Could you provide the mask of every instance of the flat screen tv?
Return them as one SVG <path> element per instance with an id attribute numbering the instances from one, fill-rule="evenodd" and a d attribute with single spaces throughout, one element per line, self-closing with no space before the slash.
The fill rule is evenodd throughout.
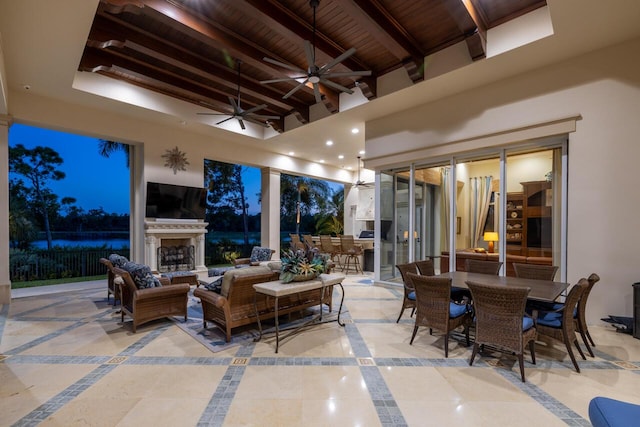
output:
<path id="1" fill-rule="evenodd" d="M 146 205 L 146 217 L 150 218 L 171 219 L 205 219 L 206 201 L 207 192 L 205 188 L 200 188 L 160 183 L 147 182 Z"/>

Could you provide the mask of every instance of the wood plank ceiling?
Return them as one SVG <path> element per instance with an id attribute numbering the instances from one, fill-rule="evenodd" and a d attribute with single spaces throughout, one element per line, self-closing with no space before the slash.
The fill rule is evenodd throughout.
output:
<path id="1" fill-rule="evenodd" d="M 304 40 L 313 41 L 313 9 L 307 0 L 100 0 L 78 70 L 98 73 L 201 106 L 204 112 L 234 113 L 228 97 L 236 98 L 240 81 L 242 109 L 247 110 L 262 104 L 268 105 L 256 113 L 281 117 L 268 122 L 279 132 L 284 131 L 284 117 L 292 113 L 303 123 L 309 122 L 309 107 L 317 102 L 311 85 L 305 86 L 286 99 L 282 97 L 300 83 L 293 81 L 264 84 L 260 81 L 301 75 L 265 61 L 265 56 L 307 71 Z M 317 65 L 326 64 L 354 46 L 356 53 L 332 68 L 332 72 L 371 70 L 371 76 L 347 77 L 331 77 L 331 81 L 350 89 L 357 85 L 368 99 L 376 98 L 376 78 L 402 67 L 415 84 L 423 79 L 424 57 L 464 40 L 474 61 L 485 58 L 486 30 L 546 5 L 546 0 L 321 0 L 316 10 L 315 52 Z M 321 83 L 322 102 L 332 114 L 339 110 L 339 90 Z M 242 60 L 241 77 L 237 74 L 237 59 Z"/>

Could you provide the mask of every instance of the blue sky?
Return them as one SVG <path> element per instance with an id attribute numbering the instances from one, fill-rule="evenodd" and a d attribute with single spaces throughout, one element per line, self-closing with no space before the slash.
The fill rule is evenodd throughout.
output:
<path id="1" fill-rule="evenodd" d="M 64 161 L 60 168 L 67 175 L 62 181 L 50 181 L 49 188 L 61 198 L 72 197 L 76 199 L 76 205 L 85 210 L 103 208 L 106 213 L 129 214 L 129 172 L 123 152 L 115 152 L 108 159 L 98 154 L 98 139 L 89 137 L 19 124 L 13 124 L 9 131 L 9 146 L 21 144 L 28 148 L 39 146 L 47 146 L 56 150 Z M 260 208 L 257 195 L 261 189 L 261 176 L 259 167 L 243 167 L 243 180 L 249 204 L 249 214 L 260 213 Z M 342 188 L 342 184 L 330 183 L 331 189 Z"/>
<path id="2" fill-rule="evenodd" d="M 86 210 L 102 207 L 106 213 L 129 213 L 129 172 L 123 152 L 114 153 L 108 158 L 103 157 L 98 154 L 98 139 L 84 136 L 17 124 L 13 124 L 9 130 L 9 146 L 21 144 L 28 148 L 34 148 L 38 146 L 49 146 L 59 153 L 64 162 L 59 169 L 65 172 L 66 176 L 63 180 L 50 182 L 49 188 L 61 198 L 66 197 L 72 197 L 77 200 L 76 205 Z"/>

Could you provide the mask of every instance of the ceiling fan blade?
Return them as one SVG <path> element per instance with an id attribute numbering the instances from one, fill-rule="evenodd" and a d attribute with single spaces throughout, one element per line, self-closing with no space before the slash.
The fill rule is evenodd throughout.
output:
<path id="1" fill-rule="evenodd" d="M 308 76 L 304 75 L 301 75 L 303 76 L 300 76 L 284 78 L 275 79 L 260 81 L 261 84 L 265 84 L 282 82 L 286 82 L 299 79 L 305 78 Z"/>
<path id="2" fill-rule="evenodd" d="M 315 60 L 313 47 L 309 41 L 305 39 L 304 44 L 304 48 L 305 54 L 307 61 L 309 67 L 311 68 L 311 66 L 315 65 Z"/>
<path id="3" fill-rule="evenodd" d="M 370 76 L 372 73 L 372 71 L 353 71 L 349 72 L 342 72 L 326 73 L 321 76 L 327 78 L 336 77 L 343 77 L 364 76 Z"/>
<path id="4" fill-rule="evenodd" d="M 297 91 L 303 87 L 304 87 L 307 81 L 307 79 L 306 79 L 301 83 L 300 83 L 290 91 L 282 97 L 284 98 L 282 99 L 287 99 Z"/>
<path id="5" fill-rule="evenodd" d="M 238 118 L 238 121 L 240 125 L 242 130 L 245 130 L 246 128 L 245 126 L 242 118 Z"/>
<path id="6" fill-rule="evenodd" d="M 284 63 L 264 56 L 263 60 L 272 64 L 297 72 L 302 73 L 306 75 L 306 71 L 299 68 L 295 66 Z"/>
<path id="7" fill-rule="evenodd" d="M 236 101 L 233 97 L 229 96 L 228 98 L 230 103 L 234 110 L 235 115 L 236 114 L 241 113 L 239 106 L 236 102 Z"/>
<path id="8" fill-rule="evenodd" d="M 327 79 L 321 78 L 320 81 L 324 84 L 333 88 L 349 94 L 353 94 L 352 90 L 346 87 L 334 82 Z"/>
<path id="9" fill-rule="evenodd" d="M 327 71 L 337 64 L 348 58 L 356 52 L 356 49 L 352 47 L 339 56 L 328 63 L 321 67 L 320 68 L 319 72 Z"/>
<path id="10" fill-rule="evenodd" d="M 234 118 L 234 116 L 232 116 L 228 118 L 216 123 L 216 125 L 219 125 L 230 120 Z"/>
<path id="11" fill-rule="evenodd" d="M 245 120 L 252 123 L 259 125 L 263 127 L 268 127 L 268 124 L 265 123 L 261 121 L 253 119 L 254 118 L 248 117 L 244 117 L 244 121 Z"/>
<path id="12" fill-rule="evenodd" d="M 250 114 L 265 108 L 267 108 L 267 104 L 263 104 L 256 106 L 244 111 L 244 114 Z"/>
<path id="13" fill-rule="evenodd" d="M 321 94 L 319 90 L 319 86 L 317 83 L 313 83 L 313 89 L 315 97 L 316 103 L 320 103 L 322 102 L 322 98 Z"/>

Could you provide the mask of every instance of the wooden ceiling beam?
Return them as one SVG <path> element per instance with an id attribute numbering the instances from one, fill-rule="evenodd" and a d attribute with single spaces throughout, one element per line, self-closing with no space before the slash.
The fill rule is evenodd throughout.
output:
<path id="1" fill-rule="evenodd" d="M 173 28 L 182 32 L 189 37 L 196 37 L 200 42 L 211 45 L 215 49 L 229 52 L 232 56 L 258 68 L 271 70 L 275 76 L 281 74 L 282 70 L 263 61 L 264 56 L 273 56 L 271 52 L 258 44 L 249 41 L 220 24 L 208 20 L 200 15 L 196 16 L 186 9 L 164 0 L 103 0 L 104 10 L 108 13 L 116 13 L 131 12 L 136 6 L 143 5 L 136 13 L 143 13 Z M 299 111 L 303 115 L 308 115 L 308 112 Z M 335 92 L 330 89 L 324 88 L 328 92 Z M 309 94 L 313 91 L 305 87 Z M 285 61 L 281 58 L 273 58 L 280 60 Z"/>
<path id="2" fill-rule="evenodd" d="M 486 36 L 488 27 L 488 23 L 482 9 L 478 6 L 474 0 L 447 0 L 445 3 L 450 14 L 456 23 L 463 31 L 465 35 L 465 40 L 471 58 L 475 61 L 486 57 Z M 470 18 L 475 25 L 474 31 L 470 32 L 464 31 L 465 26 L 464 22 Z M 452 1 L 457 2 L 453 4 L 449 3 Z M 460 7 L 460 2 L 464 8 Z"/>
<path id="3" fill-rule="evenodd" d="M 242 0 L 233 5 L 243 12 L 267 24 L 270 28 L 292 41 L 298 40 L 302 48 L 304 40 L 312 41 L 313 33 L 313 26 L 294 13 L 279 2 L 275 0 Z M 315 47 L 331 58 L 336 58 L 342 54 L 347 50 L 316 28 L 316 43 Z M 351 56 L 340 63 L 352 71 L 371 70 L 371 67 L 364 63 L 354 55 Z M 300 68 L 306 69 L 306 65 Z"/>
<path id="4" fill-rule="evenodd" d="M 420 45 L 411 35 L 387 10 L 378 0 L 345 0 L 340 3 L 340 7 L 353 19 L 392 54 L 402 62 L 414 83 L 423 79 L 422 73 L 425 54 Z"/>
<path id="5" fill-rule="evenodd" d="M 211 81 L 229 87 L 229 92 L 235 96 L 237 89 L 238 79 L 237 72 L 225 66 L 196 54 L 182 47 L 168 42 L 152 34 L 144 33 L 137 28 L 123 29 L 123 23 L 118 22 L 118 32 L 112 31 L 114 17 L 108 16 L 109 21 L 95 21 L 90 36 L 94 41 L 105 43 L 115 37 L 122 42 L 130 49 L 177 67 Z M 286 111 L 293 109 L 302 111 L 308 123 L 308 108 L 305 104 L 292 99 L 283 102 L 281 93 L 275 88 L 263 85 L 246 75 L 242 75 L 240 81 L 242 92 L 260 98 L 264 98 L 264 102 Z"/>

